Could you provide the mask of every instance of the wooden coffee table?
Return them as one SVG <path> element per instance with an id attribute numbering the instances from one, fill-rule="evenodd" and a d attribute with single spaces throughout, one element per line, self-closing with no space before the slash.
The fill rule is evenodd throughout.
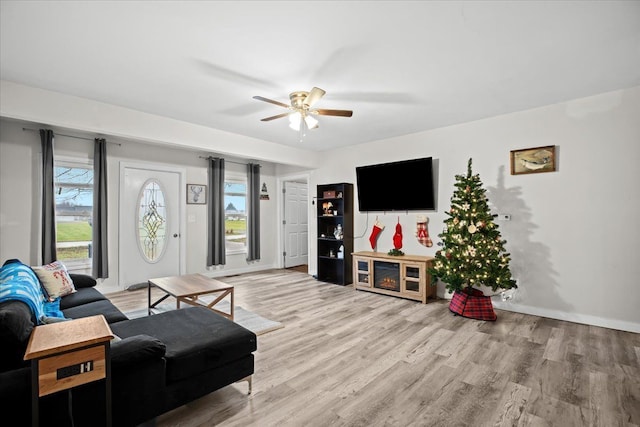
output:
<path id="1" fill-rule="evenodd" d="M 200 274 L 187 274 L 189 275 L 173 276 L 150 279 L 148 281 L 148 314 L 151 315 L 153 308 L 170 296 L 176 297 L 176 308 L 179 309 L 181 302 L 195 306 L 203 306 L 224 316 L 232 320 L 234 317 L 234 287 L 220 281 L 205 276 Z M 230 296 L 230 308 L 228 314 L 213 307 L 227 296 Z M 153 285 L 166 293 L 165 295 L 153 303 L 151 301 L 151 289 Z M 199 299 L 200 296 L 208 294 L 219 294 L 211 303 L 207 303 Z"/>

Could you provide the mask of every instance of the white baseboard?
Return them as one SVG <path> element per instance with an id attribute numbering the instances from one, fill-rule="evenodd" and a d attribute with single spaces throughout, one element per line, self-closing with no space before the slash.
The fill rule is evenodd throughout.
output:
<path id="1" fill-rule="evenodd" d="M 222 277 L 255 272 L 273 269 L 279 268 L 274 264 L 270 265 L 260 264 L 255 265 L 248 265 L 243 267 L 227 269 L 223 268 L 218 269 L 214 267 L 213 269 L 202 273 L 202 274 L 212 278 Z"/>
<path id="2" fill-rule="evenodd" d="M 515 303 L 512 301 L 502 301 L 499 294 L 492 295 L 492 302 L 495 308 L 497 309 L 519 313 L 532 315 L 583 324 L 636 333 L 640 333 L 640 323 L 581 314 L 577 313 L 571 313 L 544 308 L 531 306 Z M 440 282 L 438 284 L 438 296 L 445 299 L 450 300 L 453 294 L 446 290 L 445 285 Z"/>
<path id="3" fill-rule="evenodd" d="M 497 309 L 538 316 L 577 323 L 636 333 L 640 333 L 640 323 L 631 322 L 622 320 L 604 318 L 600 317 L 575 313 L 567 313 L 561 311 L 529 306 L 507 302 L 492 300 L 494 307 Z"/>

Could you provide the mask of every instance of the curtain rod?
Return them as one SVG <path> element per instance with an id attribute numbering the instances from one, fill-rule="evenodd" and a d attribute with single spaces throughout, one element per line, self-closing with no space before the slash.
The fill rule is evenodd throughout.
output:
<path id="1" fill-rule="evenodd" d="M 225 159 L 224 158 L 225 162 L 233 163 L 243 165 L 251 164 L 250 163 L 246 163 L 234 161 L 233 161 Z M 207 159 L 207 160 L 216 158 L 218 157 L 210 156 L 199 156 L 199 158 L 203 159 Z M 263 166 L 259 165 L 257 165 L 261 168 Z"/>
<path id="2" fill-rule="evenodd" d="M 57 135 L 72 138 L 80 139 L 90 141 L 94 141 L 94 139 L 83 137 L 71 135 L 64 134 L 60 133 L 55 133 L 54 131 L 54 135 Z M 22 130 L 25 131 L 39 132 L 39 130 L 38 129 L 24 128 L 23 126 Z M 121 146 L 121 144 L 116 142 L 106 141 L 107 143 L 112 144 L 119 146 Z"/>

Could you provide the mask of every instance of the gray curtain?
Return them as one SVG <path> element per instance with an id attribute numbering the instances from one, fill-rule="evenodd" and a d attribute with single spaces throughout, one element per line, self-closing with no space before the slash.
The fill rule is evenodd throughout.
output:
<path id="1" fill-rule="evenodd" d="M 209 194 L 208 215 L 208 232 L 207 255 L 207 266 L 222 265 L 226 264 L 225 239 L 224 191 L 225 173 L 225 164 L 224 159 L 216 158 L 209 158 L 208 171 L 208 184 Z"/>
<path id="2" fill-rule="evenodd" d="M 54 135 L 52 130 L 44 129 L 40 129 L 41 144 L 43 165 L 42 182 L 42 213 L 41 217 L 42 223 L 41 230 L 42 264 L 49 264 L 57 259 L 56 246 L 55 200 L 54 189 L 54 158 L 53 154 L 54 148 Z"/>
<path id="3" fill-rule="evenodd" d="M 247 261 L 254 261 L 260 259 L 260 164 L 249 163 L 247 166 L 247 206 L 248 210 L 247 227 L 247 238 L 248 252 Z"/>
<path id="4" fill-rule="evenodd" d="M 107 232 L 107 158 L 106 149 L 107 143 L 104 139 L 96 138 L 94 142 L 94 168 L 93 210 L 92 233 L 93 252 L 92 257 L 92 267 L 93 277 L 98 278 L 108 278 L 108 248 L 107 243 L 108 239 Z"/>

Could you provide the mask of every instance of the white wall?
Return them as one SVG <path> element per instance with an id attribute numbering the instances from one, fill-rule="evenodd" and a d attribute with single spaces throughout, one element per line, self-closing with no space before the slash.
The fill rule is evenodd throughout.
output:
<path id="1" fill-rule="evenodd" d="M 41 165 L 39 133 L 21 130 L 25 127 L 37 129 L 38 125 L 2 119 L 0 123 L 0 263 L 10 258 L 17 258 L 31 265 L 39 265 L 39 227 L 40 195 L 39 185 Z M 100 284 L 100 289 L 106 293 L 118 289 L 118 213 L 120 162 L 146 162 L 176 166 L 186 168 L 186 183 L 207 184 L 206 160 L 200 158 L 201 152 L 165 147 L 160 147 L 127 140 L 119 139 L 120 145 L 108 144 L 109 211 L 109 241 L 110 277 Z M 250 263 L 246 262 L 246 254 L 232 254 L 227 256 L 226 266 L 206 267 L 206 205 L 186 205 L 186 216 L 194 221 L 186 221 L 186 232 L 182 233 L 186 240 L 186 273 L 203 273 L 213 277 L 277 267 L 277 209 L 279 198 L 278 192 L 270 192 L 270 200 L 261 201 L 261 260 Z M 55 155 L 87 158 L 93 157 L 92 142 L 59 135 L 55 137 Z M 263 161 L 261 171 L 261 179 L 271 190 L 276 188 L 275 165 Z M 243 165 L 231 162 L 234 158 L 228 158 L 225 169 L 244 174 L 246 169 Z M 76 131 L 65 133 L 76 135 L 82 134 Z"/>
<path id="2" fill-rule="evenodd" d="M 0 263 L 8 259 L 15 258 L 31 263 L 39 258 L 39 234 L 40 190 L 39 181 L 41 166 L 41 159 L 38 151 L 34 151 L 36 134 L 27 135 L 17 123 L 5 121 L 3 118 L 0 122 Z"/>
<path id="3" fill-rule="evenodd" d="M 413 254 L 434 255 L 454 187 L 454 175 L 466 173 L 467 159 L 473 158 L 474 172 L 479 173 L 492 206 L 493 213 L 511 213 L 512 221 L 497 222 L 513 259 L 511 269 L 520 286 L 511 301 L 502 302 L 496 297 L 496 306 L 503 309 L 631 331 L 640 332 L 640 253 L 638 249 L 640 238 L 640 198 L 637 186 L 640 179 L 640 86 L 569 102 L 449 127 L 332 151 L 322 166 L 311 174 L 310 186 L 334 182 L 356 182 L 355 166 L 431 156 L 437 161 L 437 211 L 377 215 L 385 227 L 378 240 L 378 251 L 385 252 L 393 247 L 392 238 L 399 217 L 404 237 L 403 252 Z M 510 150 L 555 145 L 558 156 L 558 172 L 511 176 L 510 171 Z M 377 214 L 355 213 L 355 251 L 371 250 L 368 239 Z M 426 214 L 430 217 L 429 231 L 435 245 L 431 248 L 422 247 L 415 238 L 416 214 Z M 312 247 L 310 271 L 316 272 L 316 249 Z M 310 239 L 316 239 L 315 220 L 312 220 Z M 389 177 L 390 185 L 420 185 L 415 183 L 393 183 L 393 177 Z M 444 286 L 440 282 L 437 294 L 444 296 Z"/>

